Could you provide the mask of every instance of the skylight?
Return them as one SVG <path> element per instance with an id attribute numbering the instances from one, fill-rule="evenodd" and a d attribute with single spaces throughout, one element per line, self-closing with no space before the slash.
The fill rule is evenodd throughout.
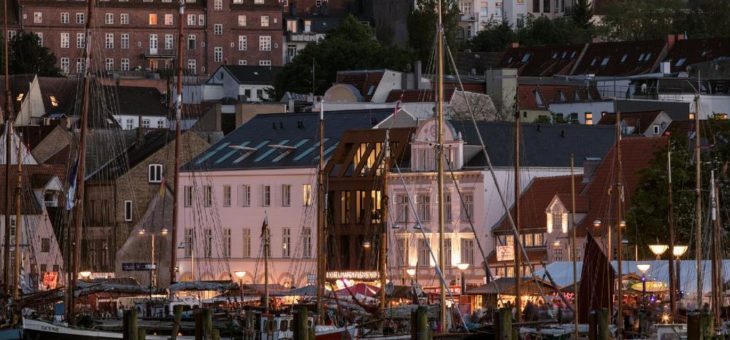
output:
<path id="1" fill-rule="evenodd" d="M 604 57 L 601 63 L 602 66 L 606 66 L 608 63 L 610 59 L 610 57 Z"/>
<path id="2" fill-rule="evenodd" d="M 646 53 L 641 53 L 638 59 L 639 62 L 643 61 L 645 54 Z"/>
<path id="3" fill-rule="evenodd" d="M 245 152 L 238 158 L 233 161 L 234 165 L 235 164 L 239 163 L 252 154 L 260 149 L 260 148 L 269 143 L 269 140 L 265 140 L 261 142 L 256 146 L 252 148 L 247 147 L 245 147 L 249 149 Z"/>
<path id="4" fill-rule="evenodd" d="M 526 62 L 530 59 L 531 55 L 531 52 L 530 54 L 529 52 L 524 54 L 521 60 L 524 64 Z"/>
<path id="5" fill-rule="evenodd" d="M 676 66 L 681 66 L 686 62 L 686 58 L 683 57 L 683 58 L 678 59 L 675 65 Z"/>
<path id="6" fill-rule="evenodd" d="M 594 66 L 596 64 L 597 58 L 594 57 L 591 62 L 590 66 Z"/>
<path id="7" fill-rule="evenodd" d="M 58 107 L 58 103 L 56 97 L 54 96 L 50 96 L 51 105 L 54 107 Z"/>
<path id="8" fill-rule="evenodd" d="M 624 63 L 626 60 L 628 56 L 628 54 L 624 54 L 621 59 L 620 62 L 620 63 Z"/>

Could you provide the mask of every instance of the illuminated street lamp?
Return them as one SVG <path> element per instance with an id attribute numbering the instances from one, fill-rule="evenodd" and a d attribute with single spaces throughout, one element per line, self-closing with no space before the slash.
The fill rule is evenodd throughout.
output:
<path id="1" fill-rule="evenodd" d="M 87 280 L 91 277 L 92 273 L 91 271 L 83 271 L 79 272 L 81 279 L 86 280 Z"/>
<path id="2" fill-rule="evenodd" d="M 463 295 L 465 292 L 466 287 L 465 280 L 465 272 L 469 267 L 469 263 L 460 263 L 455 266 L 459 269 L 459 270 L 461 274 L 461 294 Z"/>
<path id="3" fill-rule="evenodd" d="M 653 245 L 649 245 L 651 252 L 655 255 L 657 260 L 660 260 L 662 254 L 663 255 L 669 248 L 669 246 L 664 244 L 651 244 Z"/>
<path id="4" fill-rule="evenodd" d="M 234 273 L 237 278 L 238 278 L 239 282 L 240 295 L 241 301 L 241 306 L 243 306 L 244 302 L 244 297 L 243 286 L 242 282 L 244 277 L 246 274 L 246 272 L 244 271 L 237 271 Z"/>
<path id="5" fill-rule="evenodd" d="M 676 245 L 675 245 L 672 250 L 672 254 L 678 259 L 686 253 L 688 249 L 688 246 Z"/>
<path id="6" fill-rule="evenodd" d="M 650 264 L 638 264 L 637 266 L 638 270 L 642 273 L 642 279 L 641 277 L 642 283 L 642 305 L 645 309 L 646 307 L 646 300 L 645 296 L 646 292 L 646 275 L 645 277 L 646 272 L 650 269 Z"/>

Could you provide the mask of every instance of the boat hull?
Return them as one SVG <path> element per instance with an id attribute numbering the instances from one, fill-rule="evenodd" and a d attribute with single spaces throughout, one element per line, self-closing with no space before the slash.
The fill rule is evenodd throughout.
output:
<path id="1" fill-rule="evenodd" d="M 102 340 L 123 339 L 122 333 L 118 332 L 103 331 L 72 328 L 43 321 L 30 319 L 23 319 L 23 340 L 43 340 L 47 339 L 62 340 Z M 146 339 L 153 340 L 167 340 L 169 336 L 146 335 Z M 181 336 L 177 339 L 184 340 L 191 340 L 195 337 L 189 336 Z"/>
<path id="2" fill-rule="evenodd" d="M 315 333 L 315 340 L 342 340 L 357 339 L 357 327 L 354 325 L 350 325 L 352 326 L 327 329 L 317 329 Z"/>

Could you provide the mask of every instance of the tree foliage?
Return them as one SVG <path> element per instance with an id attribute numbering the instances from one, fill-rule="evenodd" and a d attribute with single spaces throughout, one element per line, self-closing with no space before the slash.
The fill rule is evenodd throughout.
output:
<path id="1" fill-rule="evenodd" d="M 392 47 L 387 47 L 382 45 L 377 41 L 371 28 L 361 23 L 354 16 L 347 16 L 336 30 L 330 31 L 324 40 L 316 44 L 310 44 L 305 48 L 288 64 L 284 68 L 275 80 L 274 89 L 275 98 L 281 98 L 285 92 L 308 93 L 322 94 L 335 81 L 337 71 L 359 69 L 387 68 L 401 71 L 405 71 L 410 60 L 408 52 Z"/>
<path id="2" fill-rule="evenodd" d="M 474 51 L 487 52 L 503 51 L 508 47 L 510 43 L 519 42 L 521 46 L 559 45 L 564 44 L 584 43 L 590 41 L 593 35 L 594 30 L 592 26 L 583 27 L 579 25 L 570 17 L 563 17 L 552 20 L 546 17 L 528 16 L 524 27 L 514 31 L 505 23 L 491 25 L 484 30 L 480 32 L 470 41 L 468 46 Z"/>
<path id="3" fill-rule="evenodd" d="M 426 61 L 431 60 L 434 53 L 437 19 L 437 0 L 418 0 L 415 9 L 409 15 L 407 19 L 408 37 L 408 46 L 412 49 L 419 60 Z M 456 36 L 459 29 L 458 23 L 460 18 L 460 12 L 456 0 L 442 0 L 442 20 L 446 42 L 452 51 L 457 51 Z"/>
<path id="4" fill-rule="evenodd" d="M 468 44 L 469 48 L 474 51 L 487 52 L 498 52 L 503 51 L 509 47 L 509 45 L 517 40 L 516 34 L 506 22 L 503 22 L 499 24 L 491 24 L 485 29 L 481 31 L 470 40 Z"/>
<path id="5" fill-rule="evenodd" d="M 592 21 L 593 14 L 591 1 L 587 0 L 577 0 L 574 5 L 570 12 L 570 16 L 576 26 L 584 29 L 588 29 L 593 26 Z"/>
<path id="6" fill-rule="evenodd" d="M 10 41 L 9 48 L 9 72 L 12 74 L 36 74 L 40 76 L 61 76 L 61 71 L 56 65 L 57 60 L 54 54 L 46 47 L 40 45 L 40 38 L 34 33 L 20 30 Z M 2 58 L 2 54 L 0 54 L 0 65 L 4 65 Z M 0 38 L 0 44 L 2 44 L 2 38 Z"/>

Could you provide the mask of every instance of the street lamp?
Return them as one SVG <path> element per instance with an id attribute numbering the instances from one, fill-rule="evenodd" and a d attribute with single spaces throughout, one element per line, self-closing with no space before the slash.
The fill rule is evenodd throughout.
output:
<path id="1" fill-rule="evenodd" d="M 676 294 L 676 292 L 680 291 L 681 283 L 681 257 L 688 251 L 688 246 L 684 245 L 675 245 L 672 250 L 672 253 L 675 257 L 676 261 L 676 282 L 673 288 L 672 294 Z"/>
<path id="2" fill-rule="evenodd" d="M 244 297 L 243 286 L 242 282 L 244 277 L 246 274 L 246 272 L 244 271 L 237 271 L 234 273 L 237 278 L 238 278 L 239 282 L 240 296 L 241 302 L 241 306 L 243 306 L 244 302 Z"/>
<path id="3" fill-rule="evenodd" d="M 651 244 L 653 245 L 649 245 L 651 252 L 655 255 L 657 260 L 660 260 L 662 254 L 663 255 L 669 248 L 669 246 L 664 244 Z"/>
<path id="4" fill-rule="evenodd" d="M 641 277 L 642 283 L 642 305 L 645 309 L 646 307 L 646 300 L 645 296 L 646 292 L 646 275 L 645 277 L 646 272 L 650 269 L 650 264 L 638 264 L 637 266 L 638 270 L 642 273 L 642 279 Z"/>
<path id="5" fill-rule="evenodd" d="M 91 277 L 92 273 L 91 271 L 83 271 L 79 272 L 81 279 L 86 280 L 87 280 Z"/>
<path id="6" fill-rule="evenodd" d="M 149 234 L 151 239 L 150 248 L 150 260 L 151 262 L 148 268 L 149 274 L 149 278 L 150 300 L 152 300 L 153 288 L 156 286 L 157 268 L 155 256 L 156 248 L 156 232 L 150 230 Z M 165 236 L 169 233 L 167 228 L 163 228 L 159 232 L 160 236 Z M 141 229 L 137 232 L 139 236 L 144 237 L 147 233 L 146 229 Z"/>
<path id="7" fill-rule="evenodd" d="M 469 263 L 460 263 L 455 266 L 459 269 L 459 270 L 461 274 L 461 294 L 463 295 L 465 292 L 466 287 L 465 280 L 465 272 L 469 267 Z"/>

